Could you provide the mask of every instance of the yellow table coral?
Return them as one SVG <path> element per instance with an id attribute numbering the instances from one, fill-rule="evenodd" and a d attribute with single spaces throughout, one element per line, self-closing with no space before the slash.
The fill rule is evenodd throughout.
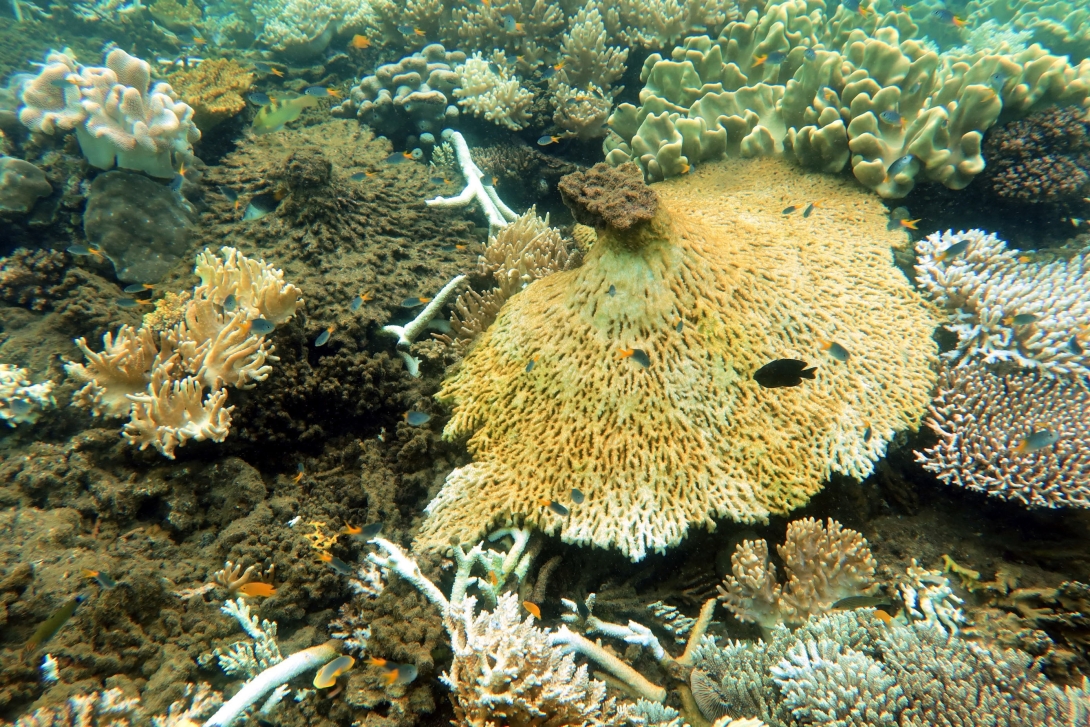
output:
<path id="1" fill-rule="evenodd" d="M 887 230 L 882 204 L 850 181 L 817 174 L 801 175 L 773 158 L 712 164 L 653 187 L 660 199 L 654 218 L 624 234 L 604 228 L 582 267 L 538 280 L 511 299 L 437 396 L 454 407 L 445 438 L 466 437 L 475 462 L 452 472 L 428 511 L 417 545 L 443 549 L 453 538 L 470 543 L 491 527 L 517 522 L 560 535 L 567 542 L 617 548 L 635 561 L 680 542 L 692 524 L 713 527 L 715 517 L 751 523 L 802 506 L 833 472 L 866 477 L 896 431 L 916 427 L 930 399 L 936 348 L 931 336 L 937 321 L 892 262 L 890 249 L 899 236 Z M 818 366 L 816 378 L 796 388 L 762 389 L 751 377 L 763 364 L 790 356 Z M 852 354 L 843 364 L 822 350 L 822 341 L 837 342 Z M 646 369 L 620 349 L 641 349 L 651 361 Z M 553 500 L 571 511 L 559 516 Z M 804 217 L 808 202 L 821 203 Z"/>

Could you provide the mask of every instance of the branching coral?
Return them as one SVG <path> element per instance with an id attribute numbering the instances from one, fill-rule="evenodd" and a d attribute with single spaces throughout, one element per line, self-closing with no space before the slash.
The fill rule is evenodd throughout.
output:
<path id="1" fill-rule="evenodd" d="M 533 100 L 533 94 L 521 86 L 518 79 L 507 70 L 507 64 L 501 51 L 495 54 L 495 61 L 487 61 L 478 53 L 469 58 L 457 68 L 458 87 L 453 90 L 454 97 L 458 99 L 458 104 L 477 116 L 514 131 L 523 129 L 530 118 L 529 108 Z"/>
<path id="2" fill-rule="evenodd" d="M 787 580 L 782 586 L 776 581 L 776 566 L 769 561 L 767 542 L 747 540 L 738 545 L 732 557 L 732 572 L 718 588 L 724 603 L 740 620 L 757 623 L 765 630 L 782 623 L 799 625 L 810 617 L 828 611 L 836 601 L 851 596 L 865 595 L 873 589 L 876 563 L 865 539 L 856 531 L 844 528 L 831 518 L 826 525 L 810 518 L 789 523 L 784 544 L 776 547 L 784 566 Z"/>
<path id="3" fill-rule="evenodd" d="M 917 243 L 916 279 L 921 288 L 948 312 L 951 322 L 945 326 L 958 335 L 958 347 L 947 356 L 967 361 L 1006 362 L 1041 371 L 1050 376 L 1084 376 L 1090 374 L 1090 269 L 1090 254 L 1083 252 L 1068 259 L 1026 260 L 994 235 L 978 230 L 949 232 L 932 234 Z M 965 243 L 961 254 L 947 254 L 947 249 Z"/>
<path id="4" fill-rule="evenodd" d="M 140 708 L 139 699 L 125 697 L 120 689 L 114 688 L 100 692 L 76 694 L 60 706 L 40 708 L 17 719 L 13 727 L 127 727 L 131 724 L 140 723 L 145 717 Z M 155 727 L 192 727 L 200 719 L 216 708 L 222 701 L 220 694 L 211 690 L 209 684 L 189 685 L 185 688 L 185 698 L 171 704 L 167 713 L 152 717 L 150 723 Z"/>
<path id="5" fill-rule="evenodd" d="M 616 548 L 635 560 L 679 542 L 693 524 L 712 527 L 717 516 L 749 523 L 803 504 L 833 471 L 865 477 L 895 431 L 916 426 L 930 399 L 934 353 L 932 314 L 888 260 L 893 237 L 880 203 L 841 181 L 817 175 L 803 176 L 772 159 L 710 166 L 655 189 L 660 201 L 654 218 L 625 230 L 604 229 L 580 268 L 539 279 L 510 300 L 437 395 L 454 409 L 443 436 L 468 439 L 474 462 L 454 470 L 428 508 L 417 546 L 445 549 L 449 540 L 512 522 L 559 534 L 566 541 Z M 751 376 L 768 362 L 788 356 L 819 363 L 817 378 L 793 389 L 763 390 Z M 783 199 L 825 199 L 825 205 L 809 217 L 782 215 Z M 821 340 L 838 340 L 852 355 L 845 364 L 821 354 Z M 563 502 L 571 513 L 560 517 L 541 503 Z M 620 354 L 640 348 L 648 366 Z M 570 503 L 573 487 L 585 495 L 584 503 Z"/>
<path id="6" fill-rule="evenodd" d="M 940 436 L 939 444 L 917 453 L 917 459 L 944 482 L 1033 507 L 1071 507 L 1090 508 L 1090 396 L 1083 383 L 1065 378 L 1049 378 L 1037 373 L 994 373 L 980 363 L 946 370 L 940 381 L 940 388 L 925 423 Z M 1023 442 L 1040 430 L 1049 432 L 1057 441 L 1034 451 L 1026 451 Z"/>
<path id="7" fill-rule="evenodd" d="M 231 247 L 224 247 L 222 259 L 206 251 L 198 255 L 196 272 L 202 281 L 185 305 L 183 320 L 166 330 L 123 326 L 115 336 L 107 332 L 102 353 L 93 353 L 83 338 L 75 341 L 87 358 L 87 364 L 66 363 L 68 375 L 87 384 L 73 396 L 72 404 L 90 408 L 94 416 L 132 416 L 123 433 L 127 441 L 143 449 L 153 444 L 163 455 L 173 459 L 175 448 L 192 439 L 222 441 L 229 433 L 231 407 L 226 406 L 227 392 L 222 387 L 250 388 L 267 377 L 272 368 L 267 363 L 279 360 L 265 344 L 264 334 L 255 334 L 252 329 L 255 319 L 277 325 L 289 320 L 303 303 L 299 289 L 283 280 L 282 272 L 261 261 L 250 260 Z"/>
<path id="8" fill-rule="evenodd" d="M 1086 110 L 1078 107 L 1052 107 L 994 129 L 985 142 L 984 153 L 990 167 L 985 176 L 992 190 L 1002 198 L 1030 204 L 1080 204 L 1090 186 L 1090 124 Z"/>
<path id="9" fill-rule="evenodd" d="M 57 405 L 52 395 L 53 381 L 47 381 L 37 384 L 31 384 L 27 370 L 10 364 L 0 364 L 0 419 L 6 422 L 10 428 L 18 424 L 36 422 L 43 409 Z"/>
<path id="10" fill-rule="evenodd" d="M 169 178 L 175 173 L 174 153 L 189 151 L 201 135 L 193 120 L 193 108 L 179 100 L 170 85 L 163 82 L 151 83 L 150 64 L 117 48 L 107 54 L 104 67 L 79 67 L 67 53 L 50 52 L 38 76 L 26 84 L 21 95 L 20 120 L 31 129 L 49 134 L 74 128 L 83 153 L 93 166 L 103 169 L 118 167 L 142 171 L 156 177 Z"/>

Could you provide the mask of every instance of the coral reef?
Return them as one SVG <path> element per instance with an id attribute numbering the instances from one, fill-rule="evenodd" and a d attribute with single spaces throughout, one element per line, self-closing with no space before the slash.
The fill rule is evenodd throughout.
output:
<path id="1" fill-rule="evenodd" d="M 655 189 L 660 202 L 655 219 L 626 233 L 606 229 L 578 269 L 541 278 L 511 299 L 437 396 L 454 407 L 444 438 L 467 437 L 474 463 L 454 470 L 428 508 L 417 546 L 445 549 L 450 541 L 512 521 L 560 535 L 564 541 L 616 548 L 634 560 L 677 543 L 694 523 L 711 527 L 718 516 L 749 523 L 803 504 L 832 472 L 866 477 L 896 431 L 916 426 L 931 396 L 934 322 L 926 306 L 888 260 L 893 239 L 880 206 L 840 180 L 797 173 L 775 160 L 715 164 Z M 751 377 L 759 367 L 784 356 L 820 361 L 816 380 L 790 390 L 763 390 Z M 821 210 L 807 217 L 782 215 L 782 199 L 825 199 Z M 852 355 L 845 364 L 821 355 L 822 340 L 840 340 Z M 555 500 L 567 507 L 574 487 L 586 497 L 562 517 L 542 505 Z M 624 359 L 639 348 L 643 358 Z"/>
<path id="2" fill-rule="evenodd" d="M 533 94 L 521 86 L 518 79 L 507 70 L 507 63 L 501 51 L 494 56 L 495 60 L 487 61 L 478 53 L 467 59 L 456 69 L 458 86 L 452 90 L 458 105 L 468 110 L 474 115 L 514 131 L 522 130 L 530 119 L 529 109 L 533 100 Z"/>
<path id="3" fill-rule="evenodd" d="M 1004 362 L 1041 371 L 1050 376 L 1084 376 L 1090 374 L 1090 337 L 1084 323 L 1090 319 L 1090 255 L 1084 252 L 1053 259 L 1027 258 L 993 235 L 976 230 L 932 234 L 917 243 L 916 279 L 920 287 L 947 311 L 950 321 L 945 327 L 958 335 L 957 349 L 945 356 L 963 361 Z M 946 253 L 954 244 L 965 249 L 956 255 Z"/>
<path id="4" fill-rule="evenodd" d="M 251 12 L 260 25 L 258 41 L 267 47 L 295 61 L 307 61 L 324 52 L 336 34 L 349 33 L 360 30 L 371 24 L 371 10 L 368 3 L 355 3 L 348 0 L 259 0 L 251 6 Z"/>
<path id="5" fill-rule="evenodd" d="M 185 199 L 171 189 L 142 175 L 120 170 L 116 170 L 97 176 L 90 186 L 83 221 L 84 232 L 89 243 L 104 254 L 113 264 L 118 279 L 124 282 L 156 283 L 191 251 L 191 242 L 194 231 L 194 211 Z"/>
<path id="6" fill-rule="evenodd" d="M 944 370 L 937 396 L 924 423 L 940 436 L 937 445 L 916 453 L 917 460 L 946 483 L 1035 507 L 1090 507 L 1090 395 L 1081 381 L 1045 376 L 1038 372 L 996 373 L 977 363 Z M 1040 430 L 1057 436 L 1056 442 L 1029 452 L 1022 442 Z"/>
<path id="7" fill-rule="evenodd" d="M 53 381 L 47 381 L 37 384 L 30 384 L 27 370 L 10 364 L 0 364 L 0 419 L 4 420 L 10 428 L 22 423 L 35 423 L 43 410 L 48 407 L 54 407 L 56 403 L 52 395 Z"/>
<path id="8" fill-rule="evenodd" d="M 651 181 L 677 175 L 692 165 L 727 155 L 750 156 L 789 153 L 805 165 L 836 173 L 850 162 L 856 179 L 885 197 L 905 197 L 919 178 L 939 182 L 952 189 L 962 189 L 986 166 L 980 150 L 984 132 L 1005 112 L 1009 116 L 1025 115 L 1050 103 L 1081 105 L 1090 91 L 1090 62 L 1077 67 L 1035 45 L 1019 52 L 936 53 L 912 37 L 918 28 L 904 12 L 893 11 L 880 18 L 865 19 L 842 6 L 831 17 L 796 0 L 759 3 L 746 10 L 746 18 L 729 23 L 716 40 L 708 36 L 689 37 L 666 58 L 654 53 L 644 63 L 639 107 L 622 103 L 612 115 L 605 147 L 609 163 L 637 162 Z"/>
<path id="9" fill-rule="evenodd" d="M 201 133 L 193 121 L 193 108 L 179 100 L 170 85 L 163 82 L 152 83 L 150 65 L 116 47 L 107 54 L 104 67 L 81 67 L 66 53 L 54 51 L 49 54 L 39 74 L 22 88 L 19 118 L 30 129 L 48 134 L 75 129 L 82 153 L 92 165 L 101 169 L 121 168 L 143 171 L 155 177 L 172 178 L 175 172 L 174 154 L 191 150 Z"/>
<path id="10" fill-rule="evenodd" d="M 184 320 L 157 334 L 151 329 L 122 326 L 115 337 L 107 332 L 102 353 L 93 353 L 83 338 L 76 340 L 89 364 L 66 364 L 67 373 L 85 384 L 73 397 L 73 405 L 89 408 L 94 416 L 120 417 L 131 416 L 122 433 L 127 441 L 143 449 L 152 444 L 165 456 L 173 460 L 175 448 L 191 439 L 221 442 L 229 433 L 231 408 L 226 406 L 227 393 L 223 387 L 250 388 L 267 377 L 272 368 L 266 362 L 279 360 L 265 344 L 264 334 L 251 331 L 254 320 L 262 320 L 275 327 L 291 318 L 302 304 L 299 288 L 283 281 L 282 271 L 239 254 L 234 248 L 223 247 L 221 259 L 206 251 L 198 256 L 195 272 L 202 279 L 185 308 Z M 236 302 L 231 307 L 225 303 L 230 296 Z M 207 399 L 203 395 L 204 387 L 210 389 Z"/>
<path id="11" fill-rule="evenodd" d="M 811 617 L 829 611 L 835 602 L 847 597 L 866 595 L 873 589 L 876 563 L 865 539 L 858 533 L 831 519 L 826 525 L 810 518 L 789 523 L 784 544 L 776 546 L 788 580 L 782 585 L 776 581 L 776 566 L 769 561 L 767 542 L 747 540 L 739 544 L 731 559 L 732 573 L 719 588 L 720 596 L 726 607 L 741 621 L 755 622 L 767 631 L 778 624 L 799 625 Z"/>
<path id="12" fill-rule="evenodd" d="M 194 110 L 193 120 L 199 129 L 207 131 L 225 120 L 238 114 L 247 105 L 243 97 L 253 84 L 254 75 L 233 59 L 207 59 L 194 68 L 177 71 L 169 75 L 167 79 L 177 95 Z"/>
<path id="13" fill-rule="evenodd" d="M 24 213 L 29 211 L 38 199 L 50 195 L 53 190 L 41 169 L 26 161 L 5 156 L 0 156 L 0 212 L 15 212 Z"/>
<path id="14" fill-rule="evenodd" d="M 25 307 L 35 311 L 42 311 L 51 308 L 53 301 L 63 293 L 66 263 L 65 254 L 60 252 L 39 250 L 31 251 L 20 247 L 10 255 L 2 259 L 3 264 L 0 268 L 0 299 L 12 304 Z"/>
<path id="15" fill-rule="evenodd" d="M 484 175 L 472 159 L 467 143 L 460 132 L 452 131 L 445 134 L 454 151 L 456 163 L 466 183 L 461 193 L 453 197 L 437 197 L 427 200 L 428 207 L 464 207 L 473 202 L 478 203 L 488 219 L 490 228 L 495 229 L 502 228 L 518 216 L 500 199 L 494 185 L 483 183 Z"/>

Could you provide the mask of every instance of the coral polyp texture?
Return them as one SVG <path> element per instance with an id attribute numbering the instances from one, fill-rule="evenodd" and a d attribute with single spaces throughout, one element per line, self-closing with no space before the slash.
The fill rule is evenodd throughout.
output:
<path id="1" fill-rule="evenodd" d="M 1078 107 L 1052 107 L 999 127 L 989 134 L 984 147 L 985 156 L 991 166 L 985 175 L 992 190 L 1002 198 L 1028 204 L 1079 204 L 1090 190 L 1090 119 L 1086 110 Z"/>
<path id="2" fill-rule="evenodd" d="M 945 326 L 958 335 L 957 349 L 945 355 L 965 361 L 976 359 L 988 363 L 1001 362 L 1038 370 L 1053 376 L 1084 376 L 1090 373 L 1090 255 L 1084 252 L 1068 257 L 1022 253 L 1011 249 L 994 235 L 978 230 L 949 232 L 932 234 L 917 243 L 916 279 L 920 287 L 948 312 L 950 320 Z M 945 251 L 964 242 L 966 247 L 957 255 Z"/>
<path id="3" fill-rule="evenodd" d="M 757 2 L 747 8 L 745 18 L 729 23 L 716 40 L 706 35 L 689 37 L 666 58 L 656 53 L 647 58 L 641 73 L 640 105 L 622 104 L 612 114 L 605 150 L 610 163 L 637 162 L 651 181 L 681 174 L 689 166 L 726 155 L 747 157 L 788 153 L 803 165 L 835 173 L 849 164 L 858 180 L 885 197 L 904 197 L 920 179 L 937 182 L 961 190 L 986 166 L 980 149 L 984 133 L 1003 114 L 1015 118 L 1051 104 L 1085 105 L 1090 89 L 1090 61 L 1076 66 L 1036 45 L 1018 52 L 937 52 L 913 35 L 920 29 L 904 11 L 862 15 L 841 4 L 833 15 L 799 0 Z"/>
<path id="4" fill-rule="evenodd" d="M 175 172 L 174 154 L 191 150 L 201 134 L 193 120 L 193 108 L 179 100 L 168 83 L 151 81 L 151 70 L 148 63 L 116 47 L 106 55 L 105 67 L 80 67 L 68 53 L 54 51 L 49 54 L 37 77 L 27 82 L 22 91 L 19 118 L 30 129 L 48 134 L 74 129 L 83 154 L 92 165 L 101 169 L 119 167 L 142 171 L 159 178 L 171 178 Z"/>
<path id="5" fill-rule="evenodd" d="M 167 329 L 121 327 L 115 336 L 107 332 L 102 353 L 93 352 L 82 337 L 75 342 L 87 357 L 87 364 L 65 364 L 68 375 L 86 384 L 73 395 L 72 404 L 90 409 L 94 416 L 131 417 L 122 432 L 125 440 L 141 449 L 154 445 L 165 457 L 173 458 L 175 449 L 190 440 L 223 442 L 229 432 L 231 407 L 227 406 L 226 386 L 247 389 L 266 379 L 278 359 L 262 334 L 251 330 L 255 321 L 262 320 L 276 327 L 291 318 L 303 303 L 299 289 L 283 280 L 282 272 L 262 262 L 250 259 L 225 246 L 221 258 L 206 251 L 198 255 L 195 273 L 202 279 L 183 309 L 182 319 Z"/>
<path id="6" fill-rule="evenodd" d="M 443 435 L 449 439 L 466 438 L 475 462 L 453 471 L 427 511 L 418 544 L 445 549 L 452 538 L 469 539 L 491 527 L 516 522 L 561 535 L 564 541 L 616 548 L 635 561 L 679 542 L 693 524 L 714 527 L 715 517 L 751 523 L 804 504 L 834 471 L 864 478 L 896 431 L 916 427 L 930 399 L 936 353 L 931 337 L 935 324 L 928 307 L 889 260 L 895 242 L 879 202 L 849 183 L 820 175 L 801 175 L 775 159 L 714 164 L 654 188 L 660 203 L 653 219 L 622 232 L 604 226 L 581 268 L 544 277 L 511 298 L 437 396 L 454 409 Z M 757 369 L 779 358 L 802 358 L 818 366 L 816 378 L 795 388 L 764 389 L 752 379 Z M 786 198 L 825 200 L 810 216 L 781 214 Z M 852 354 L 843 364 L 822 351 L 825 342 L 837 341 Z M 555 500 L 571 508 L 563 517 L 543 505 Z M 573 487 L 586 495 L 581 505 L 570 502 Z"/>
<path id="7" fill-rule="evenodd" d="M 1052 378 L 1031 372 L 996 373 L 979 364 L 945 370 L 940 381 L 940 388 L 925 423 L 940 437 L 935 446 L 916 453 L 917 460 L 946 483 L 1033 507 L 1067 507 L 1090 508 L 1090 394 L 1082 382 L 1064 378 Z M 1048 432 L 1056 441 L 1034 450 L 1023 443 L 1037 432 Z"/>
<path id="8" fill-rule="evenodd" d="M 777 582 L 775 565 L 769 561 L 767 541 L 748 540 L 738 545 L 732 557 L 732 572 L 719 588 L 721 598 L 726 606 L 739 620 L 757 623 L 765 629 L 784 623 L 797 626 L 813 615 L 819 615 L 829 610 L 836 601 L 846 597 L 865 595 L 873 588 L 876 563 L 865 539 L 856 531 L 843 527 L 831 518 L 827 525 L 810 518 L 789 523 L 784 544 L 776 546 L 788 580 L 782 584 Z"/>

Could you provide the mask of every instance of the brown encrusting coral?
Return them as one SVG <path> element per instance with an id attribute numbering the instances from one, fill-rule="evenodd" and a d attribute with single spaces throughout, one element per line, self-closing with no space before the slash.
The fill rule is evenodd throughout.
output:
<path id="1" fill-rule="evenodd" d="M 253 83 L 254 75 L 233 59 L 207 59 L 195 67 L 170 74 L 167 79 L 179 97 L 194 109 L 194 121 L 202 131 L 206 131 L 238 113 L 245 108 L 246 103 L 243 96 Z M 180 7 L 172 0 L 159 0 L 152 7 L 153 15 L 157 6 Z M 186 8 L 193 7 L 199 17 L 199 9 L 191 5 L 191 0 Z"/>
<path id="2" fill-rule="evenodd" d="M 32 251 L 21 247 L 6 258 L 0 258 L 0 298 L 5 302 L 39 311 L 53 308 L 52 300 L 64 292 L 63 282 L 67 263 L 65 253 L 45 250 Z"/>
<path id="3" fill-rule="evenodd" d="M 579 223 L 597 228 L 609 227 L 619 231 L 626 231 L 640 223 L 650 221 L 657 208 L 658 199 L 655 191 L 648 187 L 638 166 L 631 162 L 615 167 L 602 163 L 597 164 L 585 172 L 576 172 L 561 179 L 559 189 L 564 200 Z"/>

